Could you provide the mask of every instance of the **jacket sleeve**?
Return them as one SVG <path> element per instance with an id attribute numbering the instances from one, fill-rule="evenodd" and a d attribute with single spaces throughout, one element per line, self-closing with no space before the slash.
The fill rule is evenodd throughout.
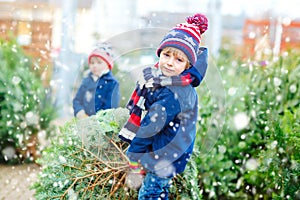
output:
<path id="1" fill-rule="evenodd" d="M 119 84 L 120 83 L 116 81 L 113 88 L 111 103 L 111 107 L 113 108 L 117 108 L 119 106 L 120 98 Z"/>
<path id="2" fill-rule="evenodd" d="M 174 94 L 168 90 L 158 95 L 156 102 L 151 105 L 148 110 L 141 123 L 141 126 L 136 134 L 135 138 L 133 139 L 129 148 L 127 152 L 127 156 L 134 161 L 138 161 L 143 154 L 148 152 L 152 150 L 151 147 L 153 140 L 153 136 L 157 134 L 177 116 L 180 112 L 180 105 Z"/>
<path id="3" fill-rule="evenodd" d="M 83 82 L 82 83 L 79 88 L 73 100 L 73 104 L 74 116 L 76 116 L 79 111 L 84 110 L 84 108 L 82 104 L 83 104 L 83 100 L 86 88 L 85 90 L 85 88 Z"/>

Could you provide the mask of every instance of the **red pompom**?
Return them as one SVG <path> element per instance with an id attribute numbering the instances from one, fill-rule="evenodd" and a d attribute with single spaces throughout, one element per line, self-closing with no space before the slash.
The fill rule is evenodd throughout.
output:
<path id="1" fill-rule="evenodd" d="M 186 21 L 188 22 L 186 23 L 192 24 L 198 27 L 199 27 L 200 33 L 203 34 L 208 28 L 208 21 L 207 17 L 203 14 L 198 13 L 192 16 L 187 17 Z"/>

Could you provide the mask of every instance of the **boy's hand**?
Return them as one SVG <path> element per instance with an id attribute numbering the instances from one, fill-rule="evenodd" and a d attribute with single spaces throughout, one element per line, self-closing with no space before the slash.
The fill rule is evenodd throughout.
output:
<path id="1" fill-rule="evenodd" d="M 84 110 L 80 110 L 76 115 L 76 117 L 80 119 L 87 118 L 88 116 L 85 112 Z"/>
<path id="2" fill-rule="evenodd" d="M 138 162 L 130 161 L 128 164 L 130 169 L 128 175 L 127 173 L 126 181 L 126 185 L 130 188 L 134 189 L 138 189 L 140 188 L 142 184 L 144 179 L 145 171 L 143 170 Z"/>

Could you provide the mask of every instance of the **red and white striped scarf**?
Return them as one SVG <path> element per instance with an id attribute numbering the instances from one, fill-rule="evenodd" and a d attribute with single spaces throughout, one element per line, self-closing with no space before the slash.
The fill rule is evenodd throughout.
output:
<path id="1" fill-rule="evenodd" d="M 129 110 L 129 114 L 130 114 L 129 118 L 119 133 L 119 138 L 126 142 L 130 143 L 135 136 L 140 126 L 141 121 L 142 113 L 145 108 L 144 103 L 149 89 L 151 89 L 163 86 L 185 86 L 191 84 L 195 78 L 189 73 L 183 72 L 181 75 L 168 77 L 161 74 L 158 68 L 157 63 L 155 66 L 146 68 L 143 71 L 143 80 L 137 83 L 136 88 L 135 88 L 127 105 L 126 106 Z"/>

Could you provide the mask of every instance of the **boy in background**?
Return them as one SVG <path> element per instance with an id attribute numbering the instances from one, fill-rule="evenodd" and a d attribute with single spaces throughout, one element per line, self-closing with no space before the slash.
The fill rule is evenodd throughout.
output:
<path id="1" fill-rule="evenodd" d="M 208 25 L 208 21 L 205 15 L 201 14 L 196 14 L 186 19 L 187 23 L 183 23 L 179 24 L 168 32 L 161 42 L 157 50 L 158 62 L 155 66 L 143 69 L 143 79 L 138 82 L 136 87 L 127 106 L 130 112 L 130 116 L 127 122 L 119 133 L 119 137 L 130 144 L 126 154 L 130 160 L 129 165 L 131 172 L 129 173 L 130 177 L 128 181 L 129 185 L 137 183 L 139 178 L 144 177 L 139 193 L 139 200 L 148 199 L 168 199 L 168 191 L 171 179 L 178 174 L 183 172 L 190 157 L 193 151 L 196 134 L 196 127 L 198 115 L 198 97 L 195 89 L 201 82 L 205 74 L 207 67 L 207 49 L 200 46 L 201 40 L 201 36 L 207 29 Z M 145 115 L 142 119 L 142 111 L 146 111 Z"/>
<path id="2" fill-rule="evenodd" d="M 120 97 L 119 90 L 119 83 L 112 73 L 111 71 L 114 65 L 113 60 L 112 54 L 112 50 L 110 45 L 106 43 L 99 43 L 96 47 L 88 56 L 88 64 L 90 72 L 88 74 L 83 80 L 73 100 L 73 104 L 74 116 L 78 118 L 84 118 L 96 114 L 100 110 L 104 109 L 115 108 L 119 106 L 119 101 Z"/>

